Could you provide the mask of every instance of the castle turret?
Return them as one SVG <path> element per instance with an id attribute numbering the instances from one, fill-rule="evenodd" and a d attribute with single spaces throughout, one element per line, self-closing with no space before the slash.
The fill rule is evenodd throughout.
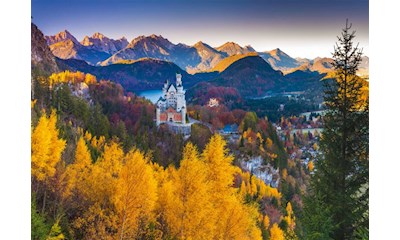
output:
<path id="1" fill-rule="evenodd" d="M 157 104 L 156 111 L 156 125 L 159 126 L 160 124 L 160 108 Z"/>
<path id="2" fill-rule="evenodd" d="M 163 90 L 162 88 L 163 93 L 163 96 L 166 97 L 167 90 L 169 83 L 169 82 L 167 79 L 164 83 Z"/>
<path id="3" fill-rule="evenodd" d="M 182 80 L 181 79 L 182 75 L 179 73 L 177 73 L 176 76 L 176 85 L 177 87 L 182 86 Z"/>
<path id="4" fill-rule="evenodd" d="M 185 124 L 186 122 L 186 110 L 185 106 L 182 106 L 181 110 L 182 118 L 182 123 Z"/>

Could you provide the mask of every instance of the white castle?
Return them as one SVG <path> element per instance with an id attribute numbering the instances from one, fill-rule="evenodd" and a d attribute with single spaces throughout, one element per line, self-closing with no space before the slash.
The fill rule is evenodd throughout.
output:
<path id="1" fill-rule="evenodd" d="M 156 105 L 156 123 L 158 127 L 162 123 L 179 123 L 186 124 L 186 110 L 185 89 L 184 91 L 181 78 L 181 74 L 177 73 L 176 76 L 176 85 L 175 85 L 167 80 L 164 84 L 163 90 L 163 94 L 157 102 Z"/>

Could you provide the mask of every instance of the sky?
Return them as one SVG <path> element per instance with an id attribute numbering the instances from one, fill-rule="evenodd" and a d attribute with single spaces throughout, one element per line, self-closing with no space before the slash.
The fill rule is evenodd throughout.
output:
<path id="1" fill-rule="evenodd" d="M 365 55 L 369 55 L 368 46 L 369 4 L 368 0 L 204 0 L 200 1 L 170 0 L 68 0 L 32 0 L 31 5 L 32 21 L 47 35 L 53 35 L 67 28 L 80 42 L 86 35 L 90 36 L 96 32 L 100 32 L 109 37 L 116 39 L 124 36 L 130 41 L 137 36 L 154 34 L 161 35 L 176 44 L 181 43 L 192 45 L 199 41 L 203 41 L 213 47 L 217 47 L 229 41 L 235 42 L 242 46 L 251 45 L 256 51 L 267 51 L 278 48 L 293 57 L 304 57 L 308 58 L 323 57 L 330 57 L 336 40 L 347 19 L 352 23 L 357 36 L 355 41 L 360 43 Z"/>

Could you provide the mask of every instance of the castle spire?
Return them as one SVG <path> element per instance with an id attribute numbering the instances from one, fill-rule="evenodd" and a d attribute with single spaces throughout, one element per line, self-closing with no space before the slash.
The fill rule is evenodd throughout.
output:
<path id="1" fill-rule="evenodd" d="M 176 83 L 177 87 L 180 86 L 182 86 L 182 80 L 181 79 L 182 75 L 180 73 L 176 73 Z"/>

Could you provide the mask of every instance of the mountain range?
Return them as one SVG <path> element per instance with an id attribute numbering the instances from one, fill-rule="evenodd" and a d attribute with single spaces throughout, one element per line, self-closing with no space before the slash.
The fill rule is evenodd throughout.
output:
<path id="1" fill-rule="evenodd" d="M 73 35 L 66 31 L 55 36 L 44 37 L 42 32 L 32 23 L 32 72 L 44 72 L 48 75 L 54 72 L 68 70 L 90 73 L 96 76 L 98 80 L 105 79 L 119 83 L 128 91 L 134 92 L 152 89 L 161 89 L 166 80 L 174 81 L 176 72 L 180 72 L 183 76 L 185 87 L 192 96 L 199 96 L 208 89 L 233 96 L 235 91 L 243 97 L 255 97 L 264 96 L 267 92 L 302 91 L 312 89 L 317 89 L 321 92 L 321 79 L 326 77 L 331 68 L 332 60 L 328 58 L 306 59 L 294 59 L 279 49 L 262 53 L 256 52 L 250 46 L 242 47 L 234 42 L 229 42 L 217 48 L 212 47 L 205 43 L 199 42 L 192 46 L 181 44 L 173 44 L 161 36 L 153 35 L 147 37 L 141 36 L 128 43 L 124 37 L 118 40 L 110 39 L 99 33 L 95 33 L 92 37 L 86 37 L 80 43 Z M 58 45 L 72 45 L 65 52 Z M 101 54 L 109 57 L 106 59 L 100 59 Z M 83 59 L 89 55 L 92 60 Z M 97 57 L 97 64 L 93 64 L 93 61 Z M 368 61 L 367 57 L 363 60 Z"/>
<path id="2" fill-rule="evenodd" d="M 207 44 L 200 41 L 191 46 L 181 43 L 175 44 L 160 35 L 141 36 L 134 38 L 129 44 L 125 37 L 115 40 L 109 38 L 98 32 L 89 37 L 87 36 L 80 42 L 70 33 L 65 30 L 53 36 L 46 36 L 47 43 L 54 55 L 62 59 L 78 59 L 86 61 L 89 65 L 105 66 L 117 63 L 123 63 L 144 58 L 153 58 L 173 62 L 181 68 L 191 74 L 211 71 L 223 60 L 233 56 L 253 53 L 258 55 L 271 65 L 274 70 L 279 70 L 286 74 L 301 69 L 307 69 L 321 73 L 332 71 L 331 58 L 318 58 L 314 59 L 298 58 L 293 58 L 279 48 L 269 51 L 257 52 L 249 45 L 243 47 L 236 43 L 232 42 L 228 42 L 218 47 L 214 48 Z M 368 59 L 366 59 L 361 66 L 360 72 L 364 74 L 368 74 Z"/>

